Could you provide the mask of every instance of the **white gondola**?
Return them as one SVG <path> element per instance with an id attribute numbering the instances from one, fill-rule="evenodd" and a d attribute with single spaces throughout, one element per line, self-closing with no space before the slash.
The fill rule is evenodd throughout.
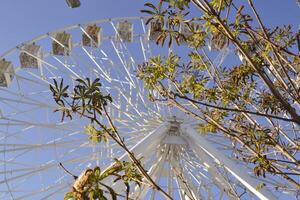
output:
<path id="1" fill-rule="evenodd" d="M 85 33 L 83 33 L 82 38 L 82 45 L 84 46 L 95 47 L 99 47 L 101 43 L 102 33 L 102 28 L 95 25 L 89 25 L 91 26 L 87 26 L 85 30 Z"/>
<path id="2" fill-rule="evenodd" d="M 21 68 L 39 68 L 42 64 L 41 60 L 43 58 L 41 46 L 33 44 L 28 44 L 22 47 L 21 50 L 20 57 L 19 55 L 20 60 Z"/>
<path id="3" fill-rule="evenodd" d="M 67 3 L 70 8 L 76 8 L 80 6 L 81 5 L 80 0 L 66 0 Z"/>
<path id="4" fill-rule="evenodd" d="M 132 42 L 133 40 L 133 24 L 130 22 L 126 21 L 122 21 L 117 24 L 117 31 L 116 38 L 120 39 L 123 42 Z"/>
<path id="5" fill-rule="evenodd" d="M 53 52 L 54 55 L 65 55 L 69 56 L 71 51 L 72 51 L 72 44 L 71 35 L 67 33 L 63 32 L 59 33 L 56 33 L 52 44 Z"/>
<path id="6" fill-rule="evenodd" d="M 0 60 L 0 86 L 3 87 L 8 87 L 12 81 L 14 77 L 14 69 L 12 63 L 3 59 L 4 60 Z"/>
<path id="7" fill-rule="evenodd" d="M 156 41 L 160 35 L 163 29 L 163 25 L 160 21 L 156 20 L 158 21 L 151 21 L 149 25 L 149 40 Z"/>

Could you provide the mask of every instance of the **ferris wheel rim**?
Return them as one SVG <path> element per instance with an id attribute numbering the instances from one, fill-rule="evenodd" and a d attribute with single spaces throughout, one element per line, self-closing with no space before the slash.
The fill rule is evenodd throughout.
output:
<path id="1" fill-rule="evenodd" d="M 29 44 L 37 42 L 45 38 L 58 32 L 61 32 L 78 28 L 87 26 L 89 25 L 107 23 L 105 22 L 110 22 L 126 20 L 139 20 L 137 19 L 144 20 L 148 18 L 149 17 L 141 16 L 132 16 L 127 17 L 121 17 L 107 18 L 96 20 L 91 21 L 84 23 L 70 25 L 62 28 L 58 28 L 53 31 L 47 32 L 27 41 L 20 43 L 14 47 L 6 51 L 2 54 L 0 56 L 0 60 L 1 60 L 18 50 L 23 46 L 27 44 Z"/>
<path id="2" fill-rule="evenodd" d="M 8 192 L 11 194 L 14 190 L 9 187 L 16 184 L 19 185 L 22 185 L 17 182 L 21 181 L 21 182 L 28 178 L 30 178 L 34 173 L 43 174 L 48 174 L 48 169 L 52 170 L 56 167 L 55 163 L 50 165 L 46 164 L 49 162 L 44 161 L 39 162 L 28 165 L 28 168 L 18 167 L 18 165 L 16 169 L 9 170 L 9 165 L 10 167 L 13 163 L 5 159 L 13 159 L 13 161 L 19 161 L 18 159 L 14 160 L 16 159 L 10 155 L 3 159 L 6 161 L 3 163 L 4 169 L 5 170 L 0 173 L 4 173 L 5 177 L 3 181 L 0 183 L 6 183 L 7 185 L 7 189 L 6 193 Z M 18 142 L 14 142 L 11 146 L 8 142 L 11 141 L 7 139 L 7 138 L 15 135 L 14 131 L 11 130 L 14 130 L 14 125 L 9 123 L 12 121 L 10 120 L 15 118 L 15 116 L 4 115 L 6 116 L 2 118 L 4 121 L 8 121 L 7 127 L 8 125 L 9 129 L 12 129 L 8 131 L 10 132 L 4 132 L 4 134 L 9 133 L 8 137 L 5 135 L 3 142 L 4 150 L 3 156 L 5 157 L 7 153 L 12 152 L 21 152 L 19 156 L 24 157 L 22 156 L 28 152 L 28 151 L 33 151 L 29 148 L 36 149 L 37 149 L 41 152 L 42 152 L 44 148 L 39 149 L 40 144 L 36 146 L 35 144 L 31 147 L 26 147 L 26 145 L 29 140 L 27 141 L 22 141 L 20 147 L 15 147 Z M 130 143 L 136 143 L 139 139 L 139 138 L 143 138 L 147 133 L 153 129 L 151 120 L 156 123 L 157 121 L 157 116 L 154 115 L 154 117 L 151 117 L 150 120 L 151 123 L 147 125 L 146 129 L 140 129 L 139 132 L 144 134 L 140 134 L 137 138 L 136 135 L 132 135 L 131 139 L 132 138 L 136 138 Z M 5 57 L 5 58 L 11 54 L 17 53 L 15 54 L 18 55 L 21 47 L 26 44 L 41 40 L 50 36 L 51 34 L 47 33 L 45 34 L 34 39 L 28 42 L 22 44 L 12 49 L 9 53 L 6 53 L 2 56 Z M 115 28 L 113 24 L 108 22 L 119 21 L 134 20 L 145 19 L 142 17 L 124 17 L 122 18 L 110 18 L 96 21 L 96 22 L 105 23 Z M 1 89 L 4 93 L 8 92 L 8 93 L 12 92 L 11 95 L 18 97 L 19 97 L 23 96 L 18 92 L 20 91 L 13 92 L 16 90 L 9 87 Z M 69 27 L 53 31 L 53 32 L 50 33 L 56 33 L 60 31 L 69 30 L 75 29 L 80 27 L 80 25 L 75 25 Z M 89 156 L 91 155 L 92 151 L 91 152 L 85 153 L 83 157 L 84 157 L 88 158 L 83 160 L 83 165 L 85 165 L 90 161 Z M 70 162 L 75 162 L 76 165 L 78 169 L 82 168 L 82 166 L 78 166 L 79 162 L 79 161 L 68 160 L 69 158 L 67 155 L 66 158 L 67 164 Z M 27 124 L 22 124 L 23 122 L 17 120 L 15 124 L 20 123 L 19 127 L 20 126 L 22 126 L 26 127 L 30 125 L 33 125 L 39 128 L 39 125 L 31 124 L 27 125 Z M 21 66 L 20 68 L 19 65 L 16 69 L 16 78 L 20 78 L 21 77 L 17 77 L 17 75 L 23 71 Z M 56 140 L 56 136 L 54 136 L 54 140 L 55 151 L 60 148 L 61 144 L 57 145 Z M 39 195 L 34 192 L 32 194 L 28 193 L 28 195 L 25 191 L 24 195 L 19 196 L 19 198 L 24 198 L 29 195 Z M 79 146 L 78 144 L 78 147 L 71 149 L 76 151 L 81 149 L 82 141 L 81 142 Z M 148 110 L 146 116 L 144 112 L 143 115 L 142 119 L 146 119 L 145 124 L 147 120 L 149 122 L 147 118 L 149 110 Z M 21 130 L 22 131 L 16 130 L 16 134 L 20 134 L 23 138 L 23 131 Z M 38 167 L 38 163 L 42 163 L 45 162 L 46 165 L 42 167 Z M 116 36 L 111 36 L 113 37 L 107 38 L 111 41 L 113 41 Z M 139 116 L 130 114 L 133 119 L 137 118 Z M 94 22 L 85 23 L 85 25 L 94 24 L 95 24 L 95 20 Z M 71 133 L 66 135 L 67 140 L 69 136 L 69 135 L 74 133 Z M 25 69 L 24 72 L 28 73 L 31 72 Z M 146 35 L 147 33 L 143 27 L 144 32 L 142 32 Z M 41 191 L 44 190 L 41 186 L 41 190 L 38 189 L 37 191 Z M 93 161 L 97 160 L 93 156 L 92 161 Z M 75 143 L 71 142 L 71 145 L 76 145 Z M 20 186 L 19 186 L 15 189 L 16 192 Z M 45 145 L 51 147 L 52 143 L 48 145 Z M 145 24 L 139 22 L 139 24 L 143 25 Z M 48 57 L 44 57 L 40 59 L 45 59 Z M 122 100 L 124 101 L 128 103 L 128 100 Z M 56 156 L 55 158 L 56 162 L 58 162 Z M 56 172 L 56 174 L 61 174 L 60 172 Z M 31 74 L 37 73 L 39 75 L 38 71 Z M 70 75 L 66 76 L 71 79 Z M 27 92 L 25 97 L 29 97 L 28 96 Z M 29 122 L 33 120 L 34 119 L 29 119 Z M 70 150 L 66 155 L 70 154 Z M 25 101 L 20 104 L 25 103 L 26 105 L 26 102 Z M 18 175 L 19 172 L 21 172 L 21 175 Z M 68 57 L 65 55 L 63 55 L 63 57 Z M 24 149 L 27 151 L 20 151 Z M 50 54 L 48 55 L 52 56 L 54 55 Z M 134 104 L 130 106 L 134 107 Z M 44 142 L 40 143 L 44 145 Z M 108 158 L 112 159 L 112 156 Z M 8 178 L 6 178 L 6 175 L 8 175 Z M 43 48 L 43 43 L 41 45 Z M 9 150 L 7 152 L 6 149 L 8 149 Z M 61 156 L 64 158 L 66 156 Z M 25 161 L 21 161 L 20 163 L 21 163 Z M 48 109 L 48 106 L 45 107 Z M 124 93 L 126 92 L 122 90 Z M 6 99 L 7 101 L 10 99 Z M 10 104 L 14 104 L 13 102 Z M 26 123 L 26 121 L 24 121 L 24 123 Z M 9 149 L 10 147 L 13 149 Z M 89 148 L 92 150 L 90 146 Z M 30 152 L 30 156 L 32 153 Z M 15 113 L 19 114 L 18 112 Z M 45 142 L 48 142 L 48 138 L 47 141 Z M 17 103 L 17 101 L 14 102 Z M 77 156 L 74 157 L 77 158 Z M 8 166 L 8 168 L 5 167 Z M 48 76 L 47 79 L 49 78 Z M 43 108 L 42 106 L 41 109 Z M 60 139 L 62 138 L 57 138 Z M 110 148 L 112 147 L 107 147 Z M 49 160 L 52 161 L 54 160 Z M 21 180 L 19 179 L 22 178 Z M 65 182 L 66 183 L 69 181 Z"/>
<path id="3" fill-rule="evenodd" d="M 86 25 L 95 24 L 107 23 L 108 22 L 126 20 L 132 20 L 147 19 L 143 17 L 123 17 L 121 18 L 109 18 L 101 20 L 94 21 L 82 24 L 73 25 L 60 29 L 58 29 L 54 31 L 52 31 L 37 37 L 34 39 L 27 42 L 23 43 L 20 45 L 15 47 L 1 56 L 0 59 L 1 59 L 9 55 L 10 54 L 15 52 L 19 50 L 23 45 L 35 42 L 39 42 L 38 41 L 48 37 L 55 33 L 62 31 L 72 30 L 78 28 L 82 27 Z M 147 34 L 146 32 L 145 34 Z"/>

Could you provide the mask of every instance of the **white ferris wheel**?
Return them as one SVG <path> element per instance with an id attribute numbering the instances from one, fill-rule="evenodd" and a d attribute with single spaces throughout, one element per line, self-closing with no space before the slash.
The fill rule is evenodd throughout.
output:
<path id="1" fill-rule="evenodd" d="M 52 111 L 57 108 L 48 85 L 53 83 L 53 79 L 64 79 L 65 83 L 75 86 L 74 80 L 78 78 L 100 78 L 104 90 L 112 95 L 114 100 L 109 109 L 111 116 L 127 144 L 135 154 L 143 157 L 143 164 L 152 178 L 175 199 L 277 199 L 282 194 L 273 188 L 286 184 L 274 179 L 263 179 L 252 176 L 251 168 L 242 164 L 232 156 L 232 143 L 225 136 L 218 134 L 201 135 L 194 128 L 197 121 L 178 110 L 148 100 L 147 95 L 148 91 L 135 74 L 137 65 L 146 61 L 153 55 L 167 55 L 170 49 L 166 47 L 158 47 L 153 41 L 157 35 L 154 28 L 160 24 L 151 23 L 145 26 L 145 19 L 137 17 L 106 19 L 68 27 L 45 34 L 18 46 L 7 52 L 0 57 L 0 178 L 0 200 L 15 200 L 62 199 L 64 194 L 71 189 L 74 179 L 59 166 L 59 162 L 75 174 L 79 174 L 86 169 L 97 165 L 104 168 L 110 165 L 114 158 L 128 159 L 123 150 L 112 142 L 95 144 L 88 141 L 82 127 L 89 122 L 81 118 L 61 122 L 61 115 Z M 147 187 L 136 188 L 132 191 L 131 198 L 136 199 L 164 199 L 160 193 Z M 220 64 L 226 56 L 224 52 L 211 58 Z M 121 192 L 125 189 L 118 184 L 110 183 L 115 190 Z M 188 34 L 184 28 L 182 28 L 183 34 Z M 262 183 L 267 186 L 258 189 Z"/>

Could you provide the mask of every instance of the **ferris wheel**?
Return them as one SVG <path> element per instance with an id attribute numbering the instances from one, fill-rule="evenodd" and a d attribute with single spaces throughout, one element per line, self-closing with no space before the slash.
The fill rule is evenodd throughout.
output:
<path id="1" fill-rule="evenodd" d="M 232 144 L 229 139 L 220 134 L 202 135 L 195 129 L 197 121 L 178 110 L 155 102 L 150 102 L 147 96 L 149 92 L 135 74 L 137 66 L 154 55 L 168 55 L 170 48 L 157 46 L 155 42 L 160 24 L 156 21 L 145 26 L 145 19 L 140 17 L 107 19 L 71 26 L 45 34 L 20 45 L 0 56 L 0 144 L 1 148 L 0 169 L 0 199 L 6 200 L 41 199 L 63 199 L 63 195 L 72 187 L 74 179 L 60 167 L 60 163 L 76 175 L 93 166 L 108 167 L 114 158 L 129 160 L 124 151 L 113 142 L 91 143 L 82 128 L 90 122 L 82 118 L 61 121 L 61 116 L 53 111 L 56 107 L 49 86 L 54 80 L 62 80 L 73 87 L 77 78 L 100 78 L 104 90 L 114 98 L 108 110 L 121 135 L 134 154 L 143 157 L 143 163 L 149 174 L 157 183 L 175 199 L 276 199 L 285 195 L 273 188 L 285 185 L 274 178 L 262 179 L 255 177 L 251 174 L 251 168 L 242 164 L 232 156 Z M 134 188 L 131 195 L 132 199 L 165 199 L 159 192 L 143 186 Z M 214 62 L 221 65 L 228 52 L 214 55 Z M 117 192 L 122 193 L 124 188 L 107 180 Z M 182 34 L 190 34 L 182 26 Z M 173 51 L 185 51 L 179 48 L 174 47 Z M 258 189 L 261 184 L 267 185 Z"/>

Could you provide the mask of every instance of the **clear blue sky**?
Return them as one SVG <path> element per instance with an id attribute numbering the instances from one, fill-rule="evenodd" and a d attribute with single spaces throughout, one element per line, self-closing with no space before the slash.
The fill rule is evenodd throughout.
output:
<path id="1" fill-rule="evenodd" d="M 70 9 L 64 0 L 1 0 L 0 5 L 0 54 L 22 42 L 26 41 L 47 32 L 70 25 L 91 21 L 104 18 L 130 16 L 136 16 L 141 15 L 139 11 L 142 7 L 144 1 L 138 0 L 81 0 L 82 6 L 76 9 Z"/>
<path id="2" fill-rule="evenodd" d="M 139 10 L 143 8 L 143 4 L 147 1 L 143 0 L 81 0 L 82 6 L 76 9 L 71 9 L 67 7 L 65 0 L 1 0 L 0 9 L 0 54 L 22 42 L 26 41 L 46 32 L 70 25 L 94 20 L 103 18 L 127 16 L 135 16 L 140 15 Z M 263 11 L 263 14 L 265 21 L 274 25 L 286 23 L 294 24 L 299 28 L 300 16 L 300 9 L 297 5 L 295 0 L 255 0 L 254 2 L 259 5 L 260 10 Z M 159 2 L 156 0 L 148 0 L 154 2 Z M 246 2 L 246 0 L 241 0 L 241 2 Z"/>

